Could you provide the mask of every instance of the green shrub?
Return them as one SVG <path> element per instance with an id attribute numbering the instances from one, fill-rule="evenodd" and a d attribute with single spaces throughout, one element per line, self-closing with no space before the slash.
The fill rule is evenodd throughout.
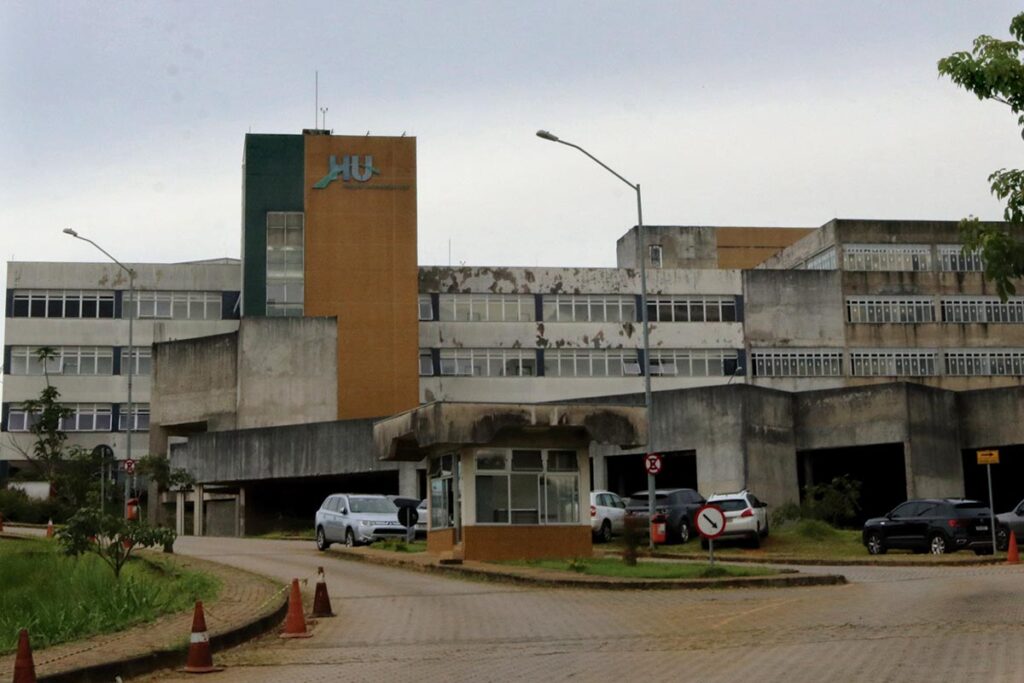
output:
<path id="1" fill-rule="evenodd" d="M 583 573 L 587 571 L 587 560 L 583 558 L 577 557 L 571 559 L 567 564 L 567 569 L 574 572 Z"/>
<path id="2" fill-rule="evenodd" d="M 52 518 L 54 522 L 61 523 L 69 516 L 69 510 L 56 499 L 41 500 L 30 498 L 21 489 L 7 489 L 0 489 L 0 513 L 5 521 L 29 524 L 45 524 Z"/>
<path id="3" fill-rule="evenodd" d="M 795 530 L 798 535 L 809 540 L 822 541 L 836 537 L 838 534 L 837 530 L 826 522 L 820 520 L 810 519 L 804 519 L 796 522 Z"/>
<path id="4" fill-rule="evenodd" d="M 726 568 L 720 565 L 708 565 L 699 572 L 699 578 L 715 578 L 730 575 L 730 571 Z"/>
<path id="5" fill-rule="evenodd" d="M 771 524 L 780 527 L 790 522 L 804 520 L 820 520 L 834 527 L 846 526 L 856 521 L 860 508 L 860 497 L 861 483 L 845 475 L 833 478 L 830 482 L 804 486 L 803 499 L 800 504 L 788 503 L 781 506 L 772 513 Z"/>

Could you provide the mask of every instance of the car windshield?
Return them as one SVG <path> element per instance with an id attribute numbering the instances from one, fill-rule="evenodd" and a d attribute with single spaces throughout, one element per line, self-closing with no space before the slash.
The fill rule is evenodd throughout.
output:
<path id="1" fill-rule="evenodd" d="M 349 498 L 352 513 L 388 513 L 397 511 L 397 506 L 389 500 L 385 498 L 353 498 Z"/>
<path id="2" fill-rule="evenodd" d="M 723 499 L 710 501 L 709 504 L 719 507 L 724 512 L 745 510 L 748 506 L 747 502 L 743 499 Z"/>

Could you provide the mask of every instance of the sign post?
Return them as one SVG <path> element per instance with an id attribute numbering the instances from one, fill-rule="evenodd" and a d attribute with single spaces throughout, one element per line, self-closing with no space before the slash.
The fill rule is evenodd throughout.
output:
<path id="1" fill-rule="evenodd" d="M 994 464 L 999 464 L 999 450 L 979 450 L 977 453 L 977 460 L 979 465 L 985 464 L 987 470 L 990 516 L 990 527 L 992 539 L 992 547 L 993 554 L 997 551 L 993 493 L 991 466 Z"/>
<path id="2" fill-rule="evenodd" d="M 719 537 L 724 533 L 726 526 L 726 519 L 723 511 L 718 506 L 712 505 L 704 505 L 695 512 L 695 520 L 697 529 L 701 536 L 708 541 L 709 553 L 709 562 L 713 567 L 714 563 L 713 544 L 715 539 Z"/>
<path id="3" fill-rule="evenodd" d="M 108 469 L 109 461 L 113 459 L 114 455 L 112 448 L 108 445 L 101 444 L 94 447 L 92 452 L 94 456 L 100 459 L 101 463 L 100 474 L 101 491 L 100 510 L 102 516 L 104 514 L 105 504 L 105 486 L 108 473 Z"/>
<path id="4" fill-rule="evenodd" d="M 406 527 L 406 541 L 410 543 L 414 541 L 416 531 L 415 526 L 418 521 L 418 512 L 416 508 L 411 506 L 400 506 L 398 509 L 398 519 L 399 523 Z"/>
<path id="5" fill-rule="evenodd" d="M 648 475 L 648 522 L 649 550 L 654 552 L 654 536 L 651 529 L 654 517 L 655 501 L 656 494 L 655 477 L 662 470 L 662 459 L 659 454 L 649 453 L 644 457 L 645 469 Z"/>

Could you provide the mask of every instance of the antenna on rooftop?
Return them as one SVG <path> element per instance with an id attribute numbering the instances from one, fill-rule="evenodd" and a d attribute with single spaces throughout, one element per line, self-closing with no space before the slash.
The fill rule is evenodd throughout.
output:
<path id="1" fill-rule="evenodd" d="M 326 130 L 326 114 L 329 108 L 327 107 L 321 107 L 320 111 L 322 115 L 322 124 L 321 124 L 323 129 Z"/>

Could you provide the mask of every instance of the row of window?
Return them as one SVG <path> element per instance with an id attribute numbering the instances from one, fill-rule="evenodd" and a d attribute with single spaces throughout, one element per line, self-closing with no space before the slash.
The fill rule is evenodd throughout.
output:
<path id="1" fill-rule="evenodd" d="M 842 246 L 843 258 L 843 269 L 851 271 L 933 271 L 933 253 L 930 245 L 896 244 L 846 244 Z M 978 252 L 964 253 L 960 245 L 944 244 L 936 246 L 934 257 L 937 261 L 937 270 L 945 272 L 983 272 L 985 263 Z M 798 268 L 804 269 L 835 270 L 838 265 L 835 247 L 830 247 L 805 260 Z"/>
<path id="2" fill-rule="evenodd" d="M 1024 375 L 1024 350 L 959 350 L 940 352 L 932 350 L 865 350 L 850 352 L 850 375 L 855 376 L 930 376 L 938 374 L 936 369 L 944 366 L 944 374 L 954 376 L 1009 376 Z M 768 351 L 752 351 L 751 358 L 753 375 L 757 377 L 838 377 L 843 375 L 843 354 L 836 350 L 772 350 Z"/>
<path id="3" fill-rule="evenodd" d="M 15 290 L 12 295 L 11 317 L 80 319 L 115 318 L 115 292 L 108 290 Z M 124 292 L 124 309 L 121 316 L 127 318 L 134 311 L 137 318 L 152 319 L 203 320 L 219 320 L 223 318 L 222 304 L 224 296 L 219 292 L 169 291 L 136 291 L 134 308 L 130 292 Z"/>
<path id="4" fill-rule="evenodd" d="M 438 351 L 439 365 L 435 369 L 433 353 L 425 348 L 420 353 L 420 374 L 427 377 L 436 374 L 444 376 L 499 377 L 528 377 L 537 375 L 537 349 L 444 348 Z M 638 376 L 642 373 L 637 349 L 556 349 L 541 351 L 544 375 L 551 377 L 609 377 Z M 738 353 L 734 350 L 712 349 L 659 349 L 651 351 L 650 368 L 652 376 L 708 377 L 736 375 L 739 370 Z"/>
<path id="5" fill-rule="evenodd" d="M 852 323 L 936 323 L 935 305 L 931 297 L 851 297 L 846 299 L 847 320 Z M 939 302 L 942 323 L 1024 323 L 1024 297 L 1013 297 L 1004 302 L 996 297 L 942 297 Z"/>
<path id="6" fill-rule="evenodd" d="M 536 296 L 531 295 L 439 294 L 436 320 L 445 322 L 532 322 L 537 320 Z M 629 295 L 541 295 L 542 321 L 573 322 L 638 322 L 637 297 Z M 735 322 L 737 318 L 736 297 L 729 295 L 659 295 L 648 299 L 648 319 L 653 322 Z M 419 319 L 425 321 L 435 320 L 435 315 L 431 295 L 420 295 L 419 300 Z"/>
<path id="7" fill-rule="evenodd" d="M 302 316 L 304 309 L 304 214 L 300 212 L 267 212 L 266 267 L 266 316 Z"/>
<path id="8" fill-rule="evenodd" d="M 23 346 L 12 346 L 11 350 L 9 370 L 11 375 L 113 375 L 113 351 L 112 347 L 80 346 L 70 346 L 52 347 L 55 355 L 44 363 L 39 360 L 38 351 L 41 347 Z M 146 346 L 132 349 L 136 364 L 132 370 L 134 375 L 149 375 L 151 371 L 151 349 Z M 128 348 L 121 348 L 121 375 L 127 375 L 129 370 Z"/>
<path id="9" fill-rule="evenodd" d="M 60 420 L 60 429 L 69 432 L 110 432 L 113 421 L 113 406 L 109 404 L 72 403 L 63 405 L 72 410 L 72 414 Z M 132 411 L 134 419 L 129 419 L 127 404 L 121 404 L 118 413 L 118 431 L 127 431 L 130 423 L 133 431 L 148 431 L 150 409 L 149 404 L 133 404 Z M 28 432 L 36 422 L 38 413 L 29 412 L 19 407 L 12 406 L 8 412 L 7 432 Z"/>

